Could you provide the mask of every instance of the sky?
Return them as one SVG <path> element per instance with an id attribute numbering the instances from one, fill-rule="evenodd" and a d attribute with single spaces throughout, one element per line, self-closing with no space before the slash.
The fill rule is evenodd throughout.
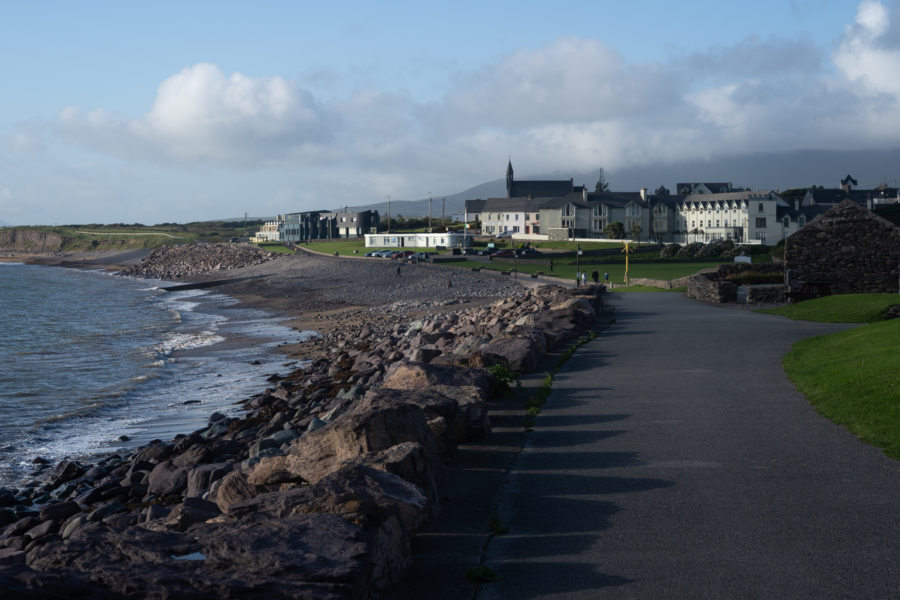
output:
<path id="1" fill-rule="evenodd" d="M 579 173 L 601 168 L 614 185 L 616 170 L 756 153 L 802 150 L 892 150 L 900 145 L 900 1 L 762 0 L 750 2 L 634 0 L 474 1 L 343 1 L 89 2 L 0 0 L 0 225 L 183 222 L 283 213 L 452 194 L 504 176 L 508 159 L 521 179 L 532 173 Z"/>

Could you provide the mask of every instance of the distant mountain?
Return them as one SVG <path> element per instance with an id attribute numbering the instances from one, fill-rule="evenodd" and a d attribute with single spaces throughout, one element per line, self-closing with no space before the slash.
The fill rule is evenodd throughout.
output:
<path id="1" fill-rule="evenodd" d="M 484 183 L 451 195 L 433 197 L 431 203 L 431 215 L 433 219 L 440 219 L 443 214 L 447 220 L 452 220 L 455 215 L 463 215 L 465 200 L 494 197 L 506 197 L 506 186 L 505 179 L 498 179 Z M 429 213 L 429 199 L 406 201 L 391 201 L 390 206 L 390 212 L 393 217 L 401 216 L 408 217 L 427 217 Z M 352 210 L 377 210 L 381 216 L 387 216 L 388 210 L 387 201 L 362 206 L 348 207 Z"/>
<path id="2" fill-rule="evenodd" d="M 749 155 L 721 157 L 709 160 L 696 160 L 673 164 L 658 163 L 620 169 L 615 171 L 604 169 L 604 176 L 612 191 L 638 191 L 644 186 L 652 193 L 662 185 L 674 193 L 677 182 L 729 181 L 735 186 L 758 190 L 801 188 L 817 185 L 837 189 L 840 180 L 848 174 L 852 175 L 863 189 L 872 188 L 885 184 L 895 187 L 900 179 L 900 148 L 886 151 L 851 151 L 803 150 L 780 153 L 758 153 Z M 449 219 L 456 214 L 462 214 L 465 200 L 494 197 L 506 197 L 505 179 L 501 178 L 481 184 L 458 193 L 432 198 L 431 214 L 433 218 L 441 218 L 441 199 L 445 199 L 444 214 Z M 573 179 L 574 185 L 585 185 L 589 191 L 593 190 L 599 176 L 599 169 L 589 172 L 522 174 L 517 179 Z M 421 217 L 429 215 L 428 198 L 419 200 L 390 202 L 392 216 Z M 387 201 L 363 206 L 351 207 L 355 210 L 378 210 L 381 215 L 387 216 Z"/>

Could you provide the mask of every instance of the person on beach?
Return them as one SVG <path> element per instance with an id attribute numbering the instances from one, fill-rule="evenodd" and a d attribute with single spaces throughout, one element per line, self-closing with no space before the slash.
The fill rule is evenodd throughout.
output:
<path id="1" fill-rule="evenodd" d="M 402 263 L 398 262 L 396 270 L 396 276 L 398 276 L 399 277 L 401 273 L 401 269 Z"/>

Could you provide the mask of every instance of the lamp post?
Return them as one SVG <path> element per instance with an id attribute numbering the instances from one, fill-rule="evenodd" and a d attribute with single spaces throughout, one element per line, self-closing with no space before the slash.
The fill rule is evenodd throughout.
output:
<path id="1" fill-rule="evenodd" d="M 576 287 L 580 286 L 579 285 L 580 279 L 580 257 L 581 253 L 580 244 L 576 244 Z"/>

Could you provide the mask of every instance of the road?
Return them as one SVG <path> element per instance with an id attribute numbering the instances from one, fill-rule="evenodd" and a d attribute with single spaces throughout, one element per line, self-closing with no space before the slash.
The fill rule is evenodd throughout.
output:
<path id="1" fill-rule="evenodd" d="M 497 512 L 510 531 L 489 541 L 484 562 L 504 579 L 481 586 L 478 600 L 538 598 L 900 598 L 900 465 L 816 413 L 785 377 L 780 360 L 796 340 L 837 330 L 844 326 L 810 323 L 701 304 L 672 293 L 613 294 L 616 323 L 576 353 L 555 380 L 553 392 L 510 473 Z"/>

